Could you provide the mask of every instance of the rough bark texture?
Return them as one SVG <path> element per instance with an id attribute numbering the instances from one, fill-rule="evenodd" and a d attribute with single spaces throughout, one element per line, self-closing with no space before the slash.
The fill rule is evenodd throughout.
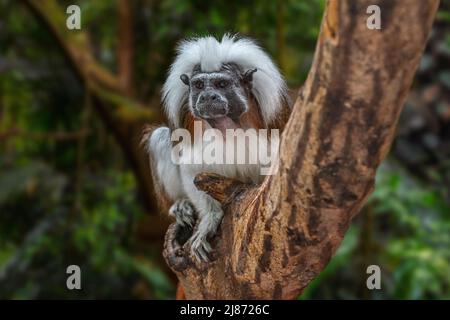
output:
<path id="1" fill-rule="evenodd" d="M 331 0 L 327 4 L 312 69 L 302 91 L 299 95 L 281 141 L 280 168 L 276 174 L 267 178 L 261 186 L 251 186 L 210 174 L 203 174 L 196 178 L 196 185 L 220 201 L 225 209 L 225 215 L 218 234 L 212 242 L 216 252 L 213 263 L 199 265 L 188 256 L 186 248 L 180 245 L 189 235 L 171 225 L 166 235 L 164 255 L 169 265 L 179 278 L 188 299 L 294 299 L 323 270 L 340 244 L 352 218 L 360 209 L 373 189 L 376 169 L 389 150 L 401 110 L 425 45 L 438 6 L 439 0 L 358 0 Z M 367 7 L 374 4 L 381 7 L 382 30 L 370 30 L 366 27 Z"/>

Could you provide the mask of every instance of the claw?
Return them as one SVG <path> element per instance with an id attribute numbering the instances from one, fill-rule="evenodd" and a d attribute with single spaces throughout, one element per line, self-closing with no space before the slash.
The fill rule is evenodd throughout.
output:
<path id="1" fill-rule="evenodd" d="M 199 262 L 208 262 L 210 261 L 209 257 L 209 253 L 210 253 L 212 249 L 208 241 L 198 232 L 196 232 L 191 238 L 189 241 L 192 253 L 198 261 Z"/>

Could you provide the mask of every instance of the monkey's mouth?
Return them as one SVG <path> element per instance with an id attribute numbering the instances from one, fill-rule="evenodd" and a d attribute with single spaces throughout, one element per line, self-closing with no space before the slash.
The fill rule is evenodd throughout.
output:
<path id="1" fill-rule="evenodd" d="M 207 122 L 212 128 L 220 130 L 222 134 L 226 134 L 226 130 L 229 129 L 237 129 L 241 127 L 239 123 L 239 120 L 233 120 L 231 117 L 227 116 L 220 116 L 222 117 L 211 118 L 205 119 Z"/>

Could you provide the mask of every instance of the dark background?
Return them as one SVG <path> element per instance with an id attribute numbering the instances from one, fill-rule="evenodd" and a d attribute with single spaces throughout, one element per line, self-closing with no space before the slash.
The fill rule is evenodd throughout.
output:
<path id="1" fill-rule="evenodd" d="M 109 122 L 75 72 L 66 54 L 46 26 L 22 1 L 0 0 L 0 298 L 15 299 L 56 298 L 94 298 L 169 299 L 174 297 L 176 279 L 166 266 L 161 256 L 162 239 L 170 219 L 155 209 L 154 198 L 147 196 L 131 156 L 115 133 L 119 125 Z M 378 172 L 375 191 L 360 215 L 355 219 L 338 252 L 324 272 L 308 287 L 302 298 L 375 299 L 450 299 L 450 31 L 450 4 L 443 0 L 436 22 L 401 119 L 392 151 Z M 125 20 L 117 1 L 58 1 L 54 15 L 66 18 L 65 7 L 77 3 L 82 9 L 82 30 L 72 32 L 86 37 L 89 51 L 100 66 L 114 74 L 128 74 L 124 91 L 107 97 L 121 107 L 115 116 L 121 120 L 141 116 L 130 107 L 128 101 L 137 101 L 153 115 L 148 120 L 142 116 L 142 122 L 157 124 L 162 122 L 159 93 L 168 67 L 173 59 L 175 43 L 188 36 L 211 34 L 219 36 L 230 31 L 255 38 L 276 60 L 294 94 L 305 79 L 311 63 L 325 1 L 280 0 L 276 1 L 229 0 L 225 1 L 146 0 L 129 1 L 130 17 Z M 66 266 L 78 264 L 82 271 L 82 291 L 69 291 L 66 287 Z M 382 272 L 382 289 L 370 291 L 366 288 L 366 267 L 372 264 L 380 265 Z M 130 144 L 136 142 L 142 123 L 129 120 L 135 126 L 128 136 Z M 120 58 L 128 53 L 132 56 L 131 63 L 121 67 Z M 126 41 L 120 34 L 124 27 L 128 31 Z"/>

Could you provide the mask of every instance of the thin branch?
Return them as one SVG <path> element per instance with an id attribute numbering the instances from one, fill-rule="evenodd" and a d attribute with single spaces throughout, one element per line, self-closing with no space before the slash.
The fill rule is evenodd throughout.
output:
<path id="1" fill-rule="evenodd" d="M 129 99 L 122 88 L 118 77 L 113 74 L 98 63 L 93 56 L 90 49 L 87 33 L 82 30 L 72 31 L 67 29 L 65 25 L 65 11 L 57 4 L 55 0 L 24 0 L 24 2 L 32 11 L 35 15 L 47 28 L 52 34 L 57 41 L 71 65 L 75 73 L 86 86 L 90 93 L 101 98 L 104 101 L 110 104 L 111 111 L 107 111 L 112 115 L 116 114 L 134 114 L 127 109 L 131 109 L 139 114 L 141 121 L 152 122 L 158 118 L 158 114 L 152 109 L 147 107 L 136 101 Z M 137 120 L 132 116 L 131 121 Z"/>
<path id="2" fill-rule="evenodd" d="M 131 96 L 133 87 L 133 58 L 134 54 L 133 33 L 133 19 L 129 0 L 118 0 L 118 41 L 117 53 L 118 61 L 118 74 L 120 86 L 121 86 L 126 94 Z"/>
<path id="3" fill-rule="evenodd" d="M 16 137 L 25 138 L 29 140 L 40 140 L 63 141 L 67 141 L 78 140 L 81 138 L 87 137 L 91 132 L 87 129 L 83 129 L 78 131 L 70 132 L 63 131 L 47 132 L 33 132 L 27 131 L 17 128 L 13 128 L 7 131 L 0 132 L 0 141 L 5 141 Z"/>
<path id="4" fill-rule="evenodd" d="M 36 17 L 51 33 L 70 64 L 75 73 L 86 88 L 87 92 L 92 98 L 92 106 L 104 124 L 113 135 L 121 148 L 126 159 L 130 165 L 135 175 L 143 203 L 151 214 L 157 212 L 152 191 L 153 187 L 149 170 L 148 160 L 139 146 L 139 137 L 144 123 L 151 123 L 159 119 L 159 113 L 128 97 L 123 91 L 116 76 L 101 66 L 95 59 L 90 50 L 87 33 L 83 30 L 69 31 L 65 26 L 65 10 L 59 6 L 55 0 L 23 0 Z"/>

